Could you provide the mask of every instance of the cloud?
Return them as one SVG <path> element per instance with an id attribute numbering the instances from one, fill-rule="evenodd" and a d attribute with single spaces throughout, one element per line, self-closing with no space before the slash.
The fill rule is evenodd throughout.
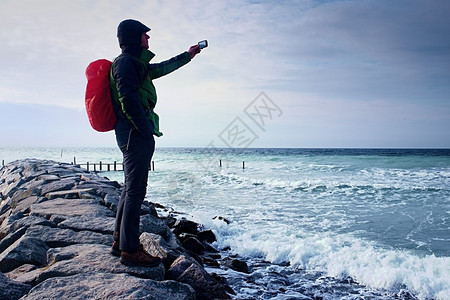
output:
<path id="1" fill-rule="evenodd" d="M 296 108 L 298 103 L 310 99 L 327 104 L 316 123 L 310 125 L 315 126 L 320 137 L 322 127 L 334 127 L 338 124 L 355 124 L 362 121 L 358 114 L 368 117 L 382 106 L 387 112 L 396 111 L 406 120 L 418 120 L 425 110 L 429 116 L 438 115 L 440 122 L 433 126 L 447 126 L 450 118 L 447 105 L 450 93 L 450 38 L 448 34 L 450 22 L 446 14 L 450 8 L 450 3 L 441 1 L 286 1 L 180 1 L 94 1 L 44 0 L 39 2 L 28 0 L 5 0 L 0 3 L 1 16 L 0 21 L 2 46 L 0 50 L 0 102 L 29 103 L 62 106 L 82 110 L 86 80 L 83 72 L 89 62 L 99 58 L 112 59 L 120 53 L 116 38 L 116 29 L 119 22 L 127 18 L 139 19 L 151 28 L 150 48 L 157 54 L 153 62 L 158 62 L 180 53 L 199 40 L 207 38 L 210 45 L 185 68 L 155 82 L 160 99 L 157 108 L 169 133 L 174 135 L 174 143 L 181 134 L 176 131 L 180 124 L 189 132 L 204 132 L 205 141 L 198 139 L 197 144 L 206 144 L 220 132 L 262 90 L 287 107 L 295 107 L 289 112 L 295 115 L 314 113 Z M 294 141 L 303 123 L 298 117 L 296 122 L 289 121 L 288 140 Z M 328 107 L 340 107 L 353 108 L 354 114 L 340 109 L 342 121 Z M 400 114 L 399 108 L 413 105 L 416 109 L 406 109 L 408 115 Z M 375 121 L 373 131 L 378 130 Z M 350 123 L 342 122 L 351 118 Z"/>

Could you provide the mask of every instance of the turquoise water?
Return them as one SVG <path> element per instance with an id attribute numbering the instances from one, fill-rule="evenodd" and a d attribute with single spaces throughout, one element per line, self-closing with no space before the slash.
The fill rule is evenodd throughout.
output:
<path id="1" fill-rule="evenodd" d="M 187 213 L 189 217 L 213 229 L 218 237 L 217 248 L 231 247 L 232 251 L 256 265 L 263 260 L 273 264 L 252 268 L 251 280 L 246 276 L 246 283 L 236 279 L 243 275 L 227 271 L 223 273 L 232 283 L 240 299 L 291 299 L 298 299 L 313 292 L 327 299 L 344 298 L 349 299 L 372 298 L 389 299 L 406 291 L 421 299 L 433 298 L 448 299 L 450 289 L 450 150 L 372 149 L 199 149 L 174 148 L 157 150 L 154 157 L 156 171 L 149 173 L 148 199 Z M 0 160 L 10 161 L 27 157 L 45 158 L 72 163 L 76 156 L 76 163 L 121 161 L 121 154 L 116 148 L 66 148 L 62 149 L 32 148 L 2 148 L 0 152 Z M 104 172 L 108 178 L 123 182 L 122 172 Z M 335 287 L 333 291 L 313 287 L 325 279 L 328 286 Z M 212 217 L 218 214 L 232 221 L 229 225 Z M 350 279 L 353 284 L 342 283 Z M 303 282 L 309 275 L 310 281 Z"/>

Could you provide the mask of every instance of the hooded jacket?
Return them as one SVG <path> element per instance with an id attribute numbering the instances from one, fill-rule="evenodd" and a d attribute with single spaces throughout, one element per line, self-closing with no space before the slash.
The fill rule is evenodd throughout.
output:
<path id="1" fill-rule="evenodd" d="M 145 136 L 150 136 L 153 134 L 160 137 L 162 134 L 159 130 L 159 117 L 153 110 L 157 102 L 157 96 L 155 87 L 152 80 L 168 74 L 188 63 L 191 59 L 187 51 L 161 63 L 150 64 L 150 60 L 156 55 L 150 51 L 141 46 L 141 39 L 142 33 L 149 31 L 150 29 L 138 21 L 131 20 L 127 20 L 118 25 L 118 36 L 119 44 L 122 50 L 122 54 L 115 59 L 111 72 L 111 80 L 112 94 L 116 104 L 116 108 L 118 117 L 124 117 L 128 119 L 139 132 Z"/>

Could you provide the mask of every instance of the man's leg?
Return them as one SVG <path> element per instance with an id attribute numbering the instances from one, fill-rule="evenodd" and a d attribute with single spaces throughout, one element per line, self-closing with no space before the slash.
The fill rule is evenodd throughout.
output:
<path id="1" fill-rule="evenodd" d="M 148 169 L 155 146 L 153 137 L 150 139 L 143 138 L 141 134 L 134 129 L 129 136 L 128 146 L 123 153 L 124 157 L 125 184 L 124 191 L 125 195 L 123 200 L 122 215 L 120 225 L 120 250 L 127 252 L 132 252 L 139 248 L 139 229 L 141 205 L 145 197 L 148 177 Z"/>

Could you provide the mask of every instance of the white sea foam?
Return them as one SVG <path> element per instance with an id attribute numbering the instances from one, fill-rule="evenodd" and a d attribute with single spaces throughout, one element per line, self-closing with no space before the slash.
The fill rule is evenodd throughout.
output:
<path id="1" fill-rule="evenodd" d="M 238 253 L 247 257 L 256 257 L 276 263 L 289 262 L 294 268 L 323 272 L 332 277 L 341 278 L 351 277 L 359 283 L 374 288 L 395 291 L 405 288 L 413 292 L 421 299 L 433 298 L 438 299 L 445 299 L 450 293 L 450 258 L 431 255 L 423 257 L 401 250 L 387 250 L 377 246 L 373 243 L 345 235 L 318 234 L 301 237 L 297 235 L 285 235 L 281 228 L 278 232 L 272 230 L 270 233 L 262 232 L 256 230 L 243 232 L 236 227 L 231 229 L 221 225 L 215 229 L 219 237 L 219 246 L 229 246 Z"/>

